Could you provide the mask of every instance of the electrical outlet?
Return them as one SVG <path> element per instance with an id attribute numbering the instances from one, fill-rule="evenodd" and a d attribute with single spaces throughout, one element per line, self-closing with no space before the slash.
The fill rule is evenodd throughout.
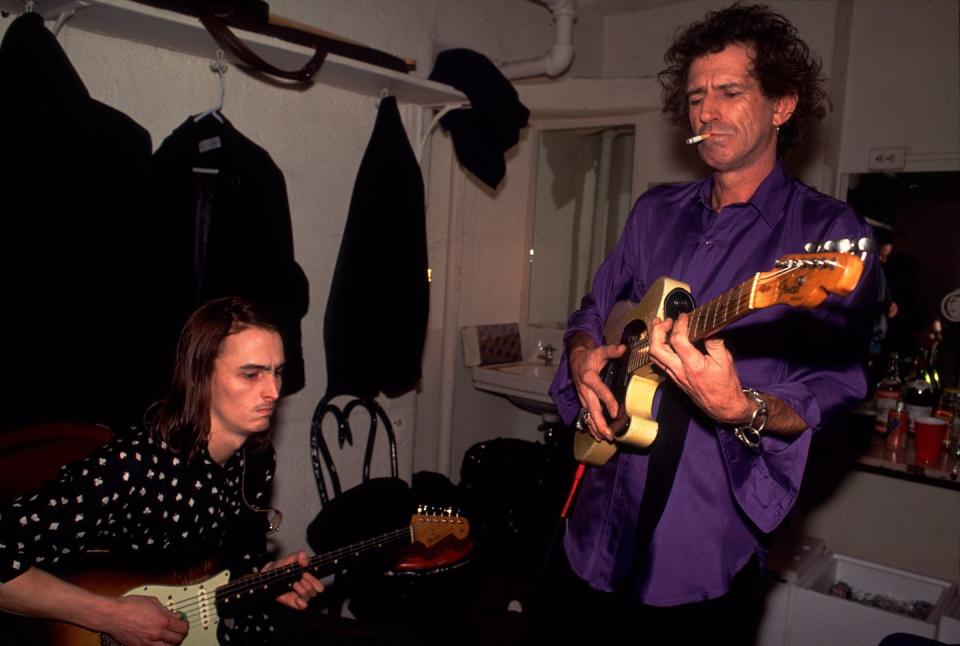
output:
<path id="1" fill-rule="evenodd" d="M 869 157 L 868 168 L 871 170 L 899 170 L 904 168 L 905 164 L 905 147 L 897 148 L 873 148 L 869 150 Z"/>

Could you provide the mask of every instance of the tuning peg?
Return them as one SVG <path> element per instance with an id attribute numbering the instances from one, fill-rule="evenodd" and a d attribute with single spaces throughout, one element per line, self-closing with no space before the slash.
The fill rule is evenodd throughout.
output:
<path id="1" fill-rule="evenodd" d="M 854 241 L 847 239 L 842 239 L 837 242 L 837 250 L 842 253 L 846 253 L 853 249 L 855 245 Z"/>
<path id="2" fill-rule="evenodd" d="M 820 246 L 819 243 L 813 242 L 808 242 L 803 246 L 804 251 L 808 253 L 813 253 L 819 250 Z"/>
<path id="3" fill-rule="evenodd" d="M 857 250 L 866 253 L 871 253 L 875 251 L 877 247 L 876 240 L 869 238 L 861 238 L 857 241 L 856 246 Z"/>

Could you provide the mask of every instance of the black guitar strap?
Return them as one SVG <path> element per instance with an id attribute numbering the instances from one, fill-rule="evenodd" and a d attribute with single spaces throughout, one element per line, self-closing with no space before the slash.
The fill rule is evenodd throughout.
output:
<path id="1" fill-rule="evenodd" d="M 685 394 L 670 380 L 661 385 L 662 394 L 657 419 L 659 427 L 657 438 L 651 447 L 643 497 L 639 506 L 633 560 L 619 587 L 627 586 L 639 573 L 646 560 L 651 539 L 664 510 L 674 482 L 690 420 L 696 408 Z"/>

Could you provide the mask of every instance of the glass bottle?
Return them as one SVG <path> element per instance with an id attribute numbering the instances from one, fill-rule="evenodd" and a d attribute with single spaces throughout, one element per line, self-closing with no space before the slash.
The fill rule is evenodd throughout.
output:
<path id="1" fill-rule="evenodd" d="M 900 377 L 899 370 L 899 354 L 893 351 L 888 358 L 884 376 L 876 386 L 875 401 L 875 433 L 886 434 L 889 410 L 895 410 L 897 402 L 902 398 L 903 382 Z"/>
<path id="2" fill-rule="evenodd" d="M 944 388 L 932 416 L 946 420 L 948 431 L 944 440 L 944 447 L 949 451 L 955 442 L 954 434 L 960 427 L 957 423 L 956 418 L 960 411 L 960 388 Z"/>
<path id="3" fill-rule="evenodd" d="M 913 367 L 903 386 L 903 401 L 910 420 L 909 432 L 912 433 L 915 420 L 921 417 L 928 417 L 932 415 L 933 407 L 936 402 L 936 397 L 927 368 L 927 362 L 928 356 L 925 351 L 921 349 L 914 359 Z"/>

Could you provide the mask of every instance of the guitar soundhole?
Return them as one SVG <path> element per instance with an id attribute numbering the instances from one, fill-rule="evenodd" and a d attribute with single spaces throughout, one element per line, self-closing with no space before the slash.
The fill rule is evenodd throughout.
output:
<path id="1" fill-rule="evenodd" d="M 665 298 L 663 303 L 665 316 L 674 320 L 682 313 L 688 313 L 695 309 L 695 303 L 691 294 L 687 291 L 678 287 L 670 291 Z"/>

